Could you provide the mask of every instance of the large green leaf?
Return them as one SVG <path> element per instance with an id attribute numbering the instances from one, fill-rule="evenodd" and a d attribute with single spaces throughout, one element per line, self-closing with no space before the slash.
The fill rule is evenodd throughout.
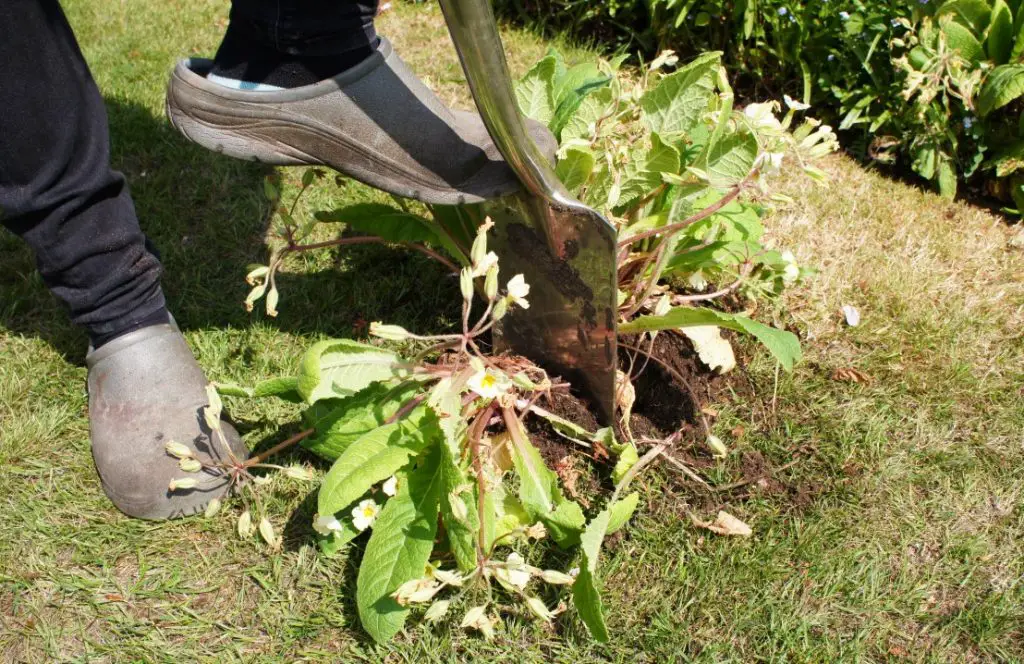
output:
<path id="1" fill-rule="evenodd" d="M 633 515 L 639 503 L 639 493 L 633 493 L 617 501 L 609 507 L 610 518 L 607 528 L 607 534 L 613 534 L 623 527 Z"/>
<path id="2" fill-rule="evenodd" d="M 995 167 L 996 176 L 999 178 L 1007 177 L 1024 168 L 1024 141 L 1018 141 L 1011 144 L 996 155 L 989 163 Z"/>
<path id="3" fill-rule="evenodd" d="M 571 68 L 563 74 L 555 79 L 553 83 L 553 99 L 555 108 L 551 122 L 550 128 L 556 137 L 560 137 L 563 129 L 580 107 L 584 99 L 592 93 L 609 85 L 611 78 L 599 70 L 595 63 L 582 63 Z"/>
<path id="4" fill-rule="evenodd" d="M 979 36 L 983 34 L 988 26 L 992 16 L 993 8 L 991 4 L 985 0 L 949 0 L 941 5 L 936 15 L 937 17 L 952 16 L 957 23 L 971 30 L 974 34 Z"/>
<path id="5" fill-rule="evenodd" d="M 373 384 L 351 397 L 338 399 L 325 399 L 317 402 L 303 413 L 304 426 L 315 429 L 315 433 L 301 442 L 302 446 L 330 461 L 337 459 L 350 445 L 364 435 L 381 426 L 415 395 L 421 387 L 418 383 L 406 382 L 394 387 L 389 387 L 379 383 Z"/>
<path id="6" fill-rule="evenodd" d="M 595 156 L 589 149 L 572 147 L 567 150 L 565 158 L 558 161 L 556 168 L 556 172 L 560 180 L 567 190 L 574 194 L 589 179 L 594 169 L 595 163 Z"/>
<path id="7" fill-rule="evenodd" d="M 980 41 L 970 29 L 955 21 L 946 21 L 941 28 L 950 49 L 958 52 L 962 58 L 972 63 L 979 63 L 984 57 L 984 50 Z"/>
<path id="8" fill-rule="evenodd" d="M 984 117 L 996 110 L 1008 104 L 1024 94 L 1024 64 L 1012 64 L 999 66 L 992 70 L 986 78 L 978 97 L 976 106 L 979 116 Z"/>
<path id="9" fill-rule="evenodd" d="M 591 93 L 586 96 L 575 113 L 571 116 L 562 129 L 561 134 L 562 144 L 572 139 L 580 138 L 589 140 L 598 121 L 608 113 L 614 102 L 614 94 L 610 87 L 604 87 Z"/>
<path id="10" fill-rule="evenodd" d="M 604 617 L 603 608 L 596 576 L 600 547 L 607 532 L 611 516 L 610 510 L 606 509 L 596 516 L 587 526 L 580 539 L 584 563 L 580 567 L 580 572 L 572 587 L 574 604 L 581 618 L 595 640 L 602 643 L 610 640 Z"/>
<path id="11" fill-rule="evenodd" d="M 677 307 L 662 316 L 651 315 L 639 317 L 631 321 L 619 325 L 618 330 L 620 334 L 629 334 L 704 325 L 714 325 L 752 335 L 766 347 L 788 372 L 801 357 L 801 350 L 797 337 L 790 332 L 770 327 L 744 316 L 722 312 L 707 308 Z"/>
<path id="12" fill-rule="evenodd" d="M 641 97 L 640 102 L 643 113 L 643 122 L 650 130 L 667 138 L 673 135 L 685 134 L 701 121 L 702 116 L 707 112 L 714 92 L 715 76 L 721 60 L 721 52 L 711 52 L 700 56 L 690 63 L 662 79 Z"/>
<path id="13" fill-rule="evenodd" d="M 372 203 L 360 203 L 333 210 L 316 212 L 315 216 L 319 221 L 329 223 L 344 223 L 352 230 L 380 237 L 391 242 L 431 243 L 436 244 L 438 240 L 436 232 L 431 228 L 431 222 L 424 218 L 384 204 Z"/>
<path id="14" fill-rule="evenodd" d="M 579 541 L 580 534 L 586 523 L 586 518 L 580 505 L 574 501 L 565 498 L 550 514 L 541 516 L 541 520 L 544 524 L 553 540 L 562 548 L 568 548 L 576 545 Z"/>
<path id="15" fill-rule="evenodd" d="M 465 571 L 473 569 L 476 564 L 476 542 L 479 520 L 473 485 L 453 454 L 448 445 L 442 445 L 441 460 L 442 488 L 440 500 L 440 510 L 451 551 L 459 568 Z M 460 502 L 465 515 L 460 519 L 454 510 Z M 462 490 L 469 485 L 470 490 Z"/>
<path id="16" fill-rule="evenodd" d="M 421 406 L 400 421 L 374 429 L 350 444 L 338 458 L 324 478 L 318 494 L 318 512 L 323 515 L 334 514 L 347 507 L 367 492 L 373 485 L 386 479 L 408 464 L 410 460 L 425 448 L 441 441 L 443 436 L 436 416 L 431 409 Z"/>
<path id="17" fill-rule="evenodd" d="M 537 519 L 548 516 L 562 500 L 559 488 L 557 475 L 547 467 L 538 451 L 520 425 L 514 423 L 520 430 L 509 438 L 509 450 L 511 454 L 515 471 L 519 478 L 519 495 L 523 504 L 532 517 Z"/>
<path id="18" fill-rule="evenodd" d="M 662 173 L 678 174 L 680 167 L 680 154 L 673 146 L 662 141 L 658 134 L 652 134 L 650 149 L 642 148 L 636 151 L 633 158 L 625 165 L 624 177 L 619 198 L 614 206 L 621 207 L 648 195 L 663 183 Z"/>
<path id="19" fill-rule="evenodd" d="M 1013 15 L 1005 0 L 995 0 L 992 11 L 992 15 L 986 47 L 989 57 L 997 64 L 1005 64 L 1009 61 L 1014 45 L 1014 36 Z"/>
<path id="20" fill-rule="evenodd" d="M 547 125 L 552 121 L 554 115 L 553 80 L 558 63 L 557 57 L 550 55 L 541 60 L 516 84 L 515 89 L 518 104 L 522 113 L 528 117 Z"/>
<path id="21" fill-rule="evenodd" d="M 340 339 L 323 341 L 313 345 L 305 354 L 301 363 L 296 389 L 306 402 L 311 404 L 321 399 L 327 398 L 351 396 L 373 383 L 407 375 L 401 364 L 401 360 L 396 354 L 383 349 L 349 340 Z"/>
<path id="22" fill-rule="evenodd" d="M 407 608 L 401 606 L 391 596 L 403 583 L 422 577 L 433 547 L 437 529 L 440 492 L 442 483 L 439 460 L 440 446 L 434 445 L 424 457 L 419 465 L 400 481 L 397 495 L 388 500 L 375 522 L 358 573 L 356 598 L 361 623 L 376 642 L 382 643 L 392 638 L 401 628 L 409 612 Z"/>
<path id="23" fill-rule="evenodd" d="M 735 133 L 727 135 L 710 146 L 706 156 L 706 169 L 711 186 L 723 189 L 734 186 L 744 180 L 752 171 L 757 158 L 759 149 L 756 137 L 750 133 Z"/>

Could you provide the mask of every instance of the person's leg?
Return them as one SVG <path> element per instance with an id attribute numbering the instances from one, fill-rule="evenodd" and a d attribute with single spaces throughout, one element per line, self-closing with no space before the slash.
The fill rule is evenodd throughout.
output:
<path id="1" fill-rule="evenodd" d="M 373 25 L 378 3 L 374 0 L 233 0 L 229 26 L 215 57 L 209 79 L 232 85 L 241 82 L 288 88 L 310 85 L 337 75 L 364 60 L 373 53 L 379 42 Z"/>
<path id="2" fill-rule="evenodd" d="M 207 404 L 206 380 L 179 331 L 169 319 L 160 285 L 161 264 L 146 246 L 124 178 L 110 168 L 106 109 L 57 0 L 6 0 L 0 4 L 0 86 L 5 98 L 0 118 L 0 221 L 32 246 L 45 284 L 68 306 L 73 321 L 87 330 L 93 347 L 88 354 L 90 429 L 94 459 L 105 491 L 119 509 L 135 517 L 162 518 L 192 513 L 226 490 L 225 477 L 209 475 L 200 489 L 190 494 L 169 494 L 168 481 L 180 473 L 176 461 L 164 452 L 165 441 L 173 439 L 193 446 L 196 456 L 207 460 L 227 455 L 210 447 L 209 431 L 203 431 L 200 409 Z M 234 431 L 224 427 L 231 445 L 244 454 Z"/>
<path id="3" fill-rule="evenodd" d="M 123 176 L 110 168 L 107 121 L 104 105 L 56 2 L 13 0 L 0 4 L 0 90 L 5 91 L 0 123 L 0 212 L 4 225 L 27 241 L 36 254 L 39 271 L 48 287 L 69 307 L 72 321 L 86 329 L 95 345 L 146 322 L 166 323 L 168 319 L 160 284 L 161 264 L 147 247 Z"/>

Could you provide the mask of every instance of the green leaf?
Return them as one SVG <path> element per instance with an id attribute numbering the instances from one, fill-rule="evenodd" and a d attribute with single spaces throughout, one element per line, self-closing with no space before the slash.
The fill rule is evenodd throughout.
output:
<path id="1" fill-rule="evenodd" d="M 297 403 L 303 401 L 298 389 L 298 378 L 293 376 L 288 377 L 282 377 L 265 380 L 258 383 L 253 387 L 253 397 L 277 397 L 283 400 Z"/>
<path id="2" fill-rule="evenodd" d="M 382 643 L 392 638 L 401 628 L 410 612 L 390 596 L 405 582 L 423 577 L 426 565 L 432 552 L 437 528 L 441 481 L 439 462 L 440 446 L 434 446 L 423 458 L 419 467 L 409 472 L 405 480 L 400 482 L 397 495 L 388 500 L 375 522 L 358 573 L 356 598 L 361 624 L 377 643 Z"/>
<path id="3" fill-rule="evenodd" d="M 602 73 L 594 63 L 582 63 L 571 68 L 562 75 L 557 77 L 553 83 L 553 98 L 555 109 L 550 124 L 550 128 L 556 137 L 560 137 L 562 130 L 580 107 L 584 99 L 592 93 L 608 85 L 612 79 L 608 76 Z"/>
<path id="4" fill-rule="evenodd" d="M 995 167 L 996 176 L 999 178 L 1007 177 L 1024 168 L 1024 141 L 1018 141 L 1011 144 L 990 161 L 989 163 Z"/>
<path id="5" fill-rule="evenodd" d="M 301 446 L 330 461 L 334 461 L 354 442 L 371 431 L 381 426 L 416 395 L 422 386 L 417 383 L 407 382 L 394 387 L 389 387 L 379 383 L 373 384 L 351 397 L 340 399 L 326 399 L 317 402 L 303 413 L 303 420 L 306 427 L 315 429 L 315 433 L 301 442 Z"/>
<path id="6" fill-rule="evenodd" d="M 437 416 L 428 408 L 420 406 L 404 419 L 372 430 L 349 445 L 335 462 L 324 478 L 318 494 L 318 512 L 323 515 L 335 514 L 365 494 L 373 485 L 386 479 L 408 464 L 410 460 L 425 448 L 441 441 L 443 435 L 439 428 Z"/>
<path id="7" fill-rule="evenodd" d="M 940 195 L 948 200 L 953 200 L 956 195 L 958 183 L 957 174 L 951 160 L 945 157 L 940 161 L 938 170 L 937 181 Z"/>
<path id="8" fill-rule="evenodd" d="M 639 456 L 637 448 L 631 442 L 627 442 L 619 453 L 619 457 L 613 470 L 612 477 L 614 483 L 618 484 L 629 470 L 639 461 Z"/>
<path id="9" fill-rule="evenodd" d="M 439 244 L 437 234 L 431 226 L 431 222 L 421 217 L 384 204 L 372 203 L 361 203 L 329 211 L 321 211 L 314 214 L 318 221 L 329 223 L 345 223 L 349 229 L 378 237 L 390 242 L 401 243 L 422 243 Z"/>
<path id="10" fill-rule="evenodd" d="M 971 63 L 978 63 L 984 58 L 984 50 L 981 43 L 972 31 L 968 28 L 955 21 L 947 21 L 941 29 L 951 50 L 957 51 L 961 57 Z"/>
<path id="11" fill-rule="evenodd" d="M 609 509 L 610 515 L 607 532 L 609 534 L 615 533 L 627 523 L 634 513 L 638 505 L 640 497 L 638 493 L 633 493 L 612 504 Z"/>
<path id="12" fill-rule="evenodd" d="M 539 452 L 529 439 L 525 430 L 519 425 L 519 431 L 509 437 L 509 450 L 511 454 L 515 471 L 519 478 L 519 497 L 532 518 L 537 519 L 548 516 L 560 501 L 561 497 L 556 474 L 546 466 Z"/>
<path id="13" fill-rule="evenodd" d="M 707 308 L 676 307 L 663 316 L 648 315 L 639 317 L 629 322 L 619 325 L 619 334 L 627 334 L 680 328 L 701 325 L 714 325 L 752 335 L 766 347 L 788 372 L 801 357 L 800 345 L 797 337 L 790 332 L 770 327 L 744 316 L 722 312 Z"/>
<path id="14" fill-rule="evenodd" d="M 700 56 L 690 63 L 662 79 L 641 97 L 640 102 L 643 113 L 642 120 L 650 130 L 667 138 L 672 135 L 686 134 L 697 124 L 708 109 L 713 96 L 715 76 L 721 61 L 721 52 L 710 52 Z"/>
<path id="15" fill-rule="evenodd" d="M 677 174 L 680 169 L 680 154 L 674 147 L 662 141 L 656 133 L 651 135 L 651 149 L 637 151 L 624 169 L 625 176 L 621 189 L 621 196 L 614 207 L 623 207 L 648 195 L 663 183 L 662 173 Z"/>
<path id="16" fill-rule="evenodd" d="M 471 490 L 452 495 L 458 490 L 470 483 L 468 477 L 459 465 L 448 445 L 442 445 L 441 460 L 442 487 L 440 499 L 440 511 L 447 535 L 450 548 L 459 568 L 464 571 L 472 570 L 476 565 L 476 537 L 479 523 L 475 493 Z M 467 516 L 460 520 L 453 511 L 452 501 L 462 501 Z"/>
<path id="17" fill-rule="evenodd" d="M 949 0 L 940 6 L 936 15 L 939 19 L 944 16 L 952 16 L 958 24 L 968 29 L 976 35 L 982 35 L 988 26 L 993 13 L 993 7 L 985 0 Z"/>
<path id="18" fill-rule="evenodd" d="M 373 383 L 392 379 L 408 374 L 401 366 L 401 359 L 390 351 L 349 340 L 340 339 L 322 341 L 311 347 L 304 356 L 301 363 L 297 386 L 298 392 L 306 402 L 311 404 L 321 399 L 352 395 Z"/>
<path id="19" fill-rule="evenodd" d="M 520 110 L 526 116 L 547 125 L 552 121 L 554 115 L 553 80 L 557 65 L 557 60 L 555 56 L 549 55 L 538 62 L 515 86 L 516 96 Z"/>
<path id="20" fill-rule="evenodd" d="M 597 121 L 608 113 L 614 101 L 613 91 L 608 87 L 604 87 L 593 92 L 585 97 L 576 111 L 561 130 L 561 140 L 563 144 L 572 139 L 590 139 L 593 130 L 596 126 Z"/>
<path id="21" fill-rule="evenodd" d="M 338 519 L 343 529 L 339 532 L 334 532 L 327 536 L 317 535 L 317 544 L 322 554 L 329 557 L 335 555 L 343 549 L 344 545 L 357 537 L 361 534 L 354 526 L 351 522 L 351 519 Z"/>
<path id="22" fill-rule="evenodd" d="M 995 0 L 992 11 L 989 33 L 986 46 L 989 57 L 997 64 L 1006 64 L 1009 60 L 1014 47 L 1014 36 L 1013 15 L 1005 0 Z"/>
<path id="23" fill-rule="evenodd" d="M 601 544 L 607 532 L 611 516 L 609 510 L 605 510 L 592 520 L 580 538 L 583 558 L 580 572 L 572 587 L 573 601 L 578 613 L 594 639 L 603 643 L 610 639 L 604 617 L 603 608 L 596 577 L 597 566 Z"/>
<path id="24" fill-rule="evenodd" d="M 984 117 L 996 110 L 1008 104 L 1024 94 L 1024 64 L 1001 65 L 992 70 L 986 78 L 977 100 L 977 109 L 979 116 Z"/>
<path id="25" fill-rule="evenodd" d="M 711 186 L 718 188 L 726 188 L 734 186 L 746 178 L 753 169 L 759 149 L 756 137 L 750 133 L 734 133 L 727 136 L 711 145 L 706 156 L 706 168 Z"/>
<path id="26" fill-rule="evenodd" d="M 554 511 L 547 515 L 542 515 L 540 519 L 544 524 L 553 540 L 563 549 L 574 546 L 579 543 L 579 537 L 587 520 L 580 505 L 574 501 L 566 499 L 557 506 Z"/>
<path id="27" fill-rule="evenodd" d="M 557 163 L 556 172 L 561 182 L 570 192 L 575 193 L 590 177 L 595 167 L 595 157 L 589 149 L 573 147 L 566 150 L 566 156 Z"/>

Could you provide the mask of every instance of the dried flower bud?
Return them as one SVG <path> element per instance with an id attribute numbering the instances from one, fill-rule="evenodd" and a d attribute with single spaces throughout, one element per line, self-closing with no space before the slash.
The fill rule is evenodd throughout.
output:
<path id="1" fill-rule="evenodd" d="M 396 325 L 383 324 L 382 322 L 375 322 L 370 324 L 369 333 L 372 336 L 391 341 L 404 341 L 410 338 L 411 334 L 407 330 L 400 326 Z"/>
<path id="2" fill-rule="evenodd" d="M 576 579 L 571 575 L 553 570 L 544 570 L 541 574 L 541 578 L 544 582 L 555 585 L 572 585 Z"/>
<path id="3" fill-rule="evenodd" d="M 198 484 L 197 480 L 193 478 L 177 478 L 171 480 L 168 486 L 170 492 L 181 490 L 185 490 L 195 488 Z"/>

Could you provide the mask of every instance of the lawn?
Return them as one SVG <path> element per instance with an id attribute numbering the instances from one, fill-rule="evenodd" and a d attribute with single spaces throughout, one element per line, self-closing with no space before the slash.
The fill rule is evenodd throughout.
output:
<path id="1" fill-rule="evenodd" d="M 414 621 L 392 645 L 374 646 L 359 629 L 352 599 L 358 545 L 330 560 L 319 555 L 310 528 L 312 484 L 275 478 L 269 508 L 286 537 L 281 553 L 238 538 L 231 507 L 212 519 L 155 524 L 125 519 L 106 502 L 92 468 L 88 435 L 84 334 L 72 328 L 34 270 L 33 258 L 14 236 L 0 232 L 0 491 L 0 657 L 5 661 L 420 661 L 553 662 L 802 661 L 1024 661 L 1024 241 L 1021 231 L 996 214 L 940 198 L 866 170 L 838 155 L 821 165 L 834 179 L 829 189 L 812 189 L 803 178 L 782 183 L 792 202 L 768 219 L 771 237 L 819 273 L 786 296 L 791 326 L 802 335 L 806 358 L 792 374 L 781 374 L 757 347 L 744 347 L 741 389 L 714 405 L 714 428 L 732 450 L 728 458 L 704 472 L 715 484 L 754 481 L 710 499 L 664 468 L 640 476 L 645 504 L 602 563 L 612 643 L 595 646 L 574 618 L 549 629 L 512 618 L 489 644 L 450 625 L 431 630 Z M 224 158 L 185 143 L 163 119 L 163 85 L 176 57 L 212 53 L 226 24 L 227 3 L 199 0 L 159 3 L 140 0 L 67 0 L 64 4 L 109 107 L 115 165 L 129 177 L 143 227 L 163 253 L 167 300 L 211 379 L 246 383 L 291 371 L 303 349 L 320 337 L 359 334 L 365 322 L 382 319 L 425 333 L 454 321 L 458 286 L 424 256 L 370 246 L 304 254 L 287 267 L 277 319 L 243 311 L 245 265 L 265 260 L 267 215 L 260 182 L 270 169 Z M 436 5 L 396 3 L 378 24 L 415 69 L 447 100 L 466 106 L 462 75 Z M 228 405 L 251 447 L 266 447 L 294 432 L 293 410 L 228 399 Z M 688 513 L 711 518 L 721 506 L 753 526 L 751 539 L 726 539 L 692 527 Z M 352 182 L 319 190 L 303 206 L 321 208 L 387 198 Z M 513 68 L 520 73 L 548 47 L 528 32 L 506 32 Z M 864 320 L 854 329 L 842 323 L 841 305 L 856 305 Z M 294 187 L 301 170 L 281 171 Z M 294 458 L 323 470 L 312 457 Z"/>

